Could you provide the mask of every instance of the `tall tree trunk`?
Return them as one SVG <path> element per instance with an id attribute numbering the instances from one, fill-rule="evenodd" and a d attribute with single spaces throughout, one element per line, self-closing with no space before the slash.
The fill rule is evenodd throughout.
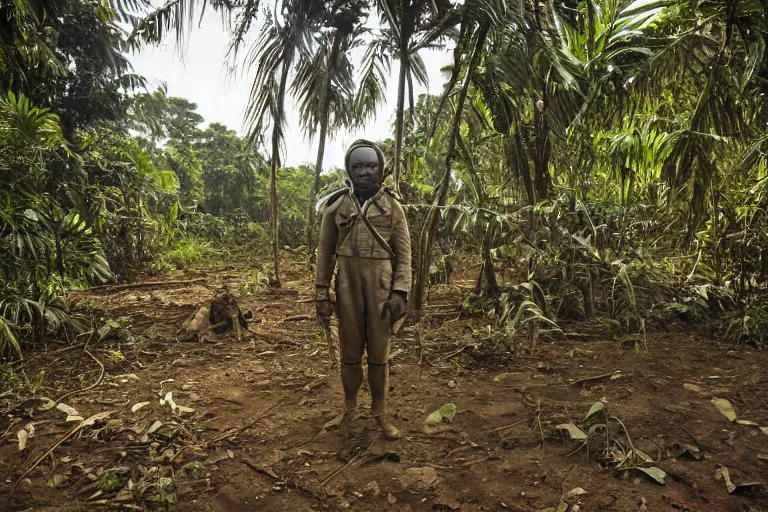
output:
<path id="1" fill-rule="evenodd" d="M 329 60 L 326 64 L 326 72 L 323 103 L 322 108 L 319 142 L 313 181 L 308 205 L 307 228 L 307 246 L 310 264 L 314 264 L 315 260 L 314 227 L 316 215 L 315 214 L 315 204 L 320 184 L 320 177 L 322 170 L 322 166 L 329 121 L 329 114 L 330 110 L 332 77 L 335 69 L 338 54 L 343 37 L 342 32 L 337 30 L 335 34 L 332 48 L 329 56 Z"/>
<path id="2" fill-rule="evenodd" d="M 534 102 L 534 169 L 535 173 L 534 180 L 538 200 L 548 199 L 550 186 L 549 162 L 551 150 L 551 142 L 549 138 L 549 127 L 546 112 L 548 100 L 547 89 L 549 85 L 549 77 L 544 84 L 543 99 Z"/>
<path id="3" fill-rule="evenodd" d="M 287 56 L 284 60 L 283 64 L 275 109 L 276 110 L 273 121 L 272 148 L 270 171 L 270 211 L 272 234 L 273 267 L 272 286 L 280 288 L 281 284 L 279 274 L 279 210 L 277 188 L 277 170 L 279 165 L 280 137 L 287 80 L 292 59 L 293 50 L 288 50 Z"/>
<path id="4" fill-rule="evenodd" d="M 491 254 L 492 245 L 495 238 L 495 229 L 489 226 L 482 238 L 481 250 L 483 261 L 479 278 L 479 282 L 477 287 L 478 293 L 482 291 L 489 297 L 497 297 L 499 292 L 497 280 Z M 488 196 L 477 169 L 473 163 L 471 154 L 463 138 L 459 133 L 457 142 L 464 157 L 477 200 L 477 204 L 478 208 L 485 208 L 488 202 Z"/>
<path id="5" fill-rule="evenodd" d="M 407 52 L 401 52 L 400 61 L 400 69 L 398 83 L 398 94 L 396 111 L 395 144 L 395 150 L 393 170 L 393 185 L 395 193 L 399 194 L 400 190 L 401 168 L 402 151 L 404 132 L 404 109 L 406 80 L 409 64 Z"/>
<path id="6" fill-rule="evenodd" d="M 492 237 L 490 233 L 486 233 L 483 239 L 482 246 L 483 268 L 484 287 L 483 290 L 488 297 L 497 297 L 499 293 L 498 284 L 491 254 L 491 249 Z"/>
<path id="7" fill-rule="evenodd" d="M 467 69 L 456 104 L 445 160 L 445 171 L 435 199 L 426 219 L 420 236 L 418 256 L 417 273 L 411 297 L 410 309 L 420 315 L 429 269 L 432 244 L 437 230 L 439 218 L 438 209 L 446 204 L 452 169 L 452 163 L 460 129 L 463 109 L 471 80 L 473 70 L 482 50 L 489 29 L 488 25 L 482 24 L 479 29 L 476 42 L 468 64 Z M 449 95 L 451 90 L 444 93 Z"/>
<path id="8" fill-rule="evenodd" d="M 517 169 L 518 176 L 522 179 L 529 205 L 534 206 L 536 202 L 536 197 L 530 172 L 530 168 L 528 160 L 528 156 L 524 146 L 520 132 L 520 128 L 519 125 L 512 137 L 515 148 L 516 159 L 514 167 Z"/>

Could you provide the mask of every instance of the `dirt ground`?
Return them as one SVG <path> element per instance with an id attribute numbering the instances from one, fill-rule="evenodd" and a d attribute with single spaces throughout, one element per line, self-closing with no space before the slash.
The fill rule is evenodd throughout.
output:
<path id="1" fill-rule="evenodd" d="M 256 262 L 242 261 L 209 265 L 136 288 L 105 287 L 76 295 L 73 300 L 108 312 L 109 318 L 132 317 L 124 337 L 67 350 L 63 343 L 28 356 L 23 368 L 32 381 L 43 366 L 47 373 L 36 397 L 20 404 L 15 394 L 0 395 L 0 433 L 0 510 L 126 510 L 161 509 L 199 511 L 369 510 L 654 511 L 768 511 L 768 500 L 760 485 L 741 485 L 768 482 L 768 427 L 768 382 L 768 353 L 732 346 L 684 332 L 648 333 L 646 353 L 637 351 L 638 339 L 613 339 L 585 334 L 541 342 L 535 352 L 516 350 L 483 318 L 461 317 L 460 286 L 471 287 L 471 276 L 434 290 L 420 334 L 426 350 L 421 361 L 415 328 L 408 328 L 394 340 L 389 405 L 405 434 L 399 442 L 384 441 L 363 409 L 348 439 L 326 424 L 342 410 L 342 392 L 337 370 L 329 370 L 325 341 L 313 318 L 312 279 L 298 259 L 287 263 L 279 292 L 257 286 Z M 244 311 L 251 310 L 255 320 L 238 340 L 236 334 L 210 335 L 202 342 L 178 342 L 180 324 L 216 295 L 227 283 Z M 76 411 L 46 410 L 41 396 L 53 398 L 96 382 L 102 371 L 96 360 L 105 365 L 104 377 L 96 388 L 63 400 Z M 453 420 L 428 433 L 423 422 L 432 411 L 450 402 L 458 408 Z M 592 418 L 609 417 L 609 428 L 590 431 L 584 416 L 597 401 L 605 408 Z M 572 439 L 554 426 L 571 422 L 590 434 L 588 443 Z M 741 423 L 729 421 L 712 402 L 713 398 L 728 399 Z M 667 480 L 662 486 L 633 465 L 663 469 Z M 27 432 L 26 448 L 19 450 L 19 430 Z M 370 398 L 364 388 L 361 402 L 367 407 Z M 726 467 L 731 487 L 722 476 Z M 623 470 L 616 468 L 628 454 Z"/>

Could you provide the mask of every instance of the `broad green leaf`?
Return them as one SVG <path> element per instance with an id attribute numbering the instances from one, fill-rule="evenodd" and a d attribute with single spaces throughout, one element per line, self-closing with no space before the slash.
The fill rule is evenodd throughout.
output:
<path id="1" fill-rule="evenodd" d="M 429 414 L 425 421 L 425 425 L 432 427 L 436 426 L 443 422 L 444 420 L 449 423 L 451 422 L 455 414 L 457 409 L 455 404 L 450 403 L 442 406 L 437 410 Z"/>
<path id="2" fill-rule="evenodd" d="M 587 420 L 594 415 L 604 411 L 604 404 L 601 402 L 595 402 L 591 407 L 587 413 L 584 419 Z"/>
<path id="3" fill-rule="evenodd" d="M 648 476 L 653 480 L 659 484 L 664 485 L 666 480 L 667 475 L 664 471 L 657 467 L 652 467 L 646 468 L 640 467 L 636 467 L 636 469 L 644 473 Z"/>

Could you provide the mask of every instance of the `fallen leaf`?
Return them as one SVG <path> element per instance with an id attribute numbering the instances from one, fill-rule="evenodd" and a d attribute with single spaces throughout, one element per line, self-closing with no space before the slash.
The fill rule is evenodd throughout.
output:
<path id="1" fill-rule="evenodd" d="M 67 478 L 67 474 L 57 474 L 55 475 L 54 475 L 48 480 L 47 485 L 52 488 L 55 488 L 62 484 Z"/>
<path id="2" fill-rule="evenodd" d="M 18 442 L 18 449 L 21 451 L 25 449 L 26 447 L 29 434 L 26 429 L 22 429 L 17 432 Z"/>
<path id="3" fill-rule="evenodd" d="M 694 384 L 688 383 L 684 383 L 683 386 L 685 390 L 693 392 L 700 393 L 702 390 L 699 386 Z"/>
<path id="4" fill-rule="evenodd" d="M 160 429 L 163 425 L 163 422 L 159 421 L 155 421 L 150 427 L 148 430 L 148 433 L 151 434 L 155 432 Z"/>
<path id="5" fill-rule="evenodd" d="M 131 409 L 131 412 L 134 413 L 138 411 L 144 407 L 150 404 L 150 402 L 141 402 L 134 404 Z"/>
<path id="6" fill-rule="evenodd" d="M 112 411 L 106 411 L 108 412 L 103 412 L 92 415 L 81 423 L 80 428 L 88 426 L 92 426 L 98 421 L 104 420 L 109 417 L 112 413 Z"/>
<path id="7" fill-rule="evenodd" d="M 56 405 L 56 409 L 60 411 L 65 413 L 70 416 L 79 416 L 79 414 L 77 410 L 72 407 L 68 405 L 63 403 L 60 403 Z"/>
<path id="8" fill-rule="evenodd" d="M 737 420 L 736 423 L 741 425 L 750 426 L 759 426 L 758 423 L 748 420 Z"/>
<path id="9" fill-rule="evenodd" d="M 767 462 L 768 462 L 768 455 L 762 454 L 757 454 L 757 458 L 762 461 Z"/>
<path id="10" fill-rule="evenodd" d="M 181 413 L 193 413 L 194 411 L 194 409 L 189 407 L 183 406 L 177 406 L 177 411 Z"/>
<path id="11" fill-rule="evenodd" d="M 732 494 L 757 494 L 761 493 L 764 487 L 763 483 L 755 481 L 756 482 L 748 482 L 736 485 L 736 486 Z"/>
<path id="12" fill-rule="evenodd" d="M 434 485 L 438 478 L 438 476 L 434 468 L 427 466 L 422 467 L 414 467 L 406 469 L 404 473 L 400 477 L 400 481 L 404 488 L 414 490 L 426 491 Z"/>
<path id="13" fill-rule="evenodd" d="M 654 466 L 654 467 L 645 468 L 641 467 L 636 467 L 636 469 L 644 473 L 657 483 L 664 485 L 667 474 L 659 468 Z"/>
<path id="14" fill-rule="evenodd" d="M 322 430 L 329 430 L 335 427 L 338 427 L 342 423 L 344 415 L 344 413 L 342 412 L 332 419 L 327 422 L 323 425 Z"/>
<path id="15" fill-rule="evenodd" d="M 566 501 L 577 496 L 587 494 L 587 491 L 580 487 L 577 487 L 572 489 L 566 493 L 560 498 L 565 501 Z"/>
<path id="16" fill-rule="evenodd" d="M 701 450 L 697 447 L 692 445 L 681 443 L 676 443 L 672 446 L 677 450 L 673 453 L 670 453 L 671 456 L 675 458 L 683 456 L 686 456 L 695 460 L 702 460 Z"/>
<path id="17" fill-rule="evenodd" d="M 768 435 L 768 427 L 762 426 L 758 428 L 766 435 Z"/>
<path id="18" fill-rule="evenodd" d="M 727 467 L 723 466 L 718 469 L 715 474 L 716 481 L 717 480 L 723 479 L 726 485 L 727 492 L 730 494 L 735 490 L 736 486 L 731 482 L 729 471 Z"/>
<path id="19" fill-rule="evenodd" d="M 83 421 L 83 417 L 78 415 L 68 415 L 65 421 L 68 422 Z"/>
<path id="20" fill-rule="evenodd" d="M 177 406 L 173 399 L 173 391 L 169 391 L 165 396 L 164 398 L 160 400 L 160 405 L 163 406 L 167 404 L 171 407 L 172 412 L 175 412 Z"/>
<path id="21" fill-rule="evenodd" d="M 730 402 L 726 399 L 718 398 L 713 398 L 712 402 L 723 415 L 731 422 L 735 421 L 737 416 L 735 411 L 733 407 Z"/>
<path id="22" fill-rule="evenodd" d="M 395 504 L 397 502 L 397 498 L 393 495 L 394 494 L 388 493 L 387 498 L 388 503 L 391 505 Z"/>
<path id="23" fill-rule="evenodd" d="M 555 430 L 563 430 L 568 432 L 570 439 L 575 440 L 586 440 L 588 436 L 580 429 L 572 423 L 566 423 L 554 426 Z"/>
<path id="24" fill-rule="evenodd" d="M 426 418 L 425 423 L 428 427 L 433 427 L 438 425 L 444 421 L 450 423 L 455 415 L 457 410 L 456 405 L 452 403 L 442 405 L 438 410 L 434 411 Z"/>
<path id="25" fill-rule="evenodd" d="M 761 482 L 748 482 L 736 485 L 732 482 L 728 468 L 723 466 L 716 471 L 715 478 L 718 480 L 722 479 L 725 481 L 727 492 L 730 494 L 741 494 L 743 493 L 748 494 L 761 492 L 764 486 Z"/>

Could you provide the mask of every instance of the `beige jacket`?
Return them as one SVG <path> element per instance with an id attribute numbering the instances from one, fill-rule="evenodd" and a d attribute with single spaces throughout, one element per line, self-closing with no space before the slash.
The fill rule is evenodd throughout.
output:
<path id="1" fill-rule="evenodd" d="M 360 217 L 362 210 L 351 192 L 343 195 L 325 207 L 322 218 L 317 260 L 316 283 L 319 295 L 329 288 L 335 265 L 334 256 L 352 257 L 364 259 L 393 259 L 393 291 L 410 292 L 412 276 L 411 265 L 411 242 L 406 218 L 402 207 L 389 190 L 383 187 L 368 201 L 367 217 L 370 223 L 388 244 L 394 254 L 394 258 L 390 258 L 390 252 L 378 242 Z"/>

